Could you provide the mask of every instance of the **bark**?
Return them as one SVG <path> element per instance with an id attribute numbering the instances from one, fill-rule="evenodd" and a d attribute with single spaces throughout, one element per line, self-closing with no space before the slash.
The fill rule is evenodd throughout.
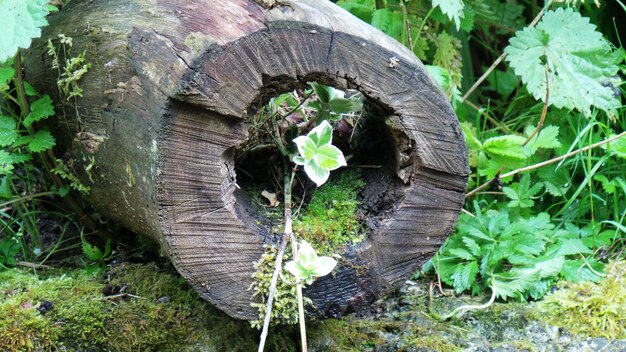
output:
<path id="1" fill-rule="evenodd" d="M 312 80 L 342 88 L 357 89 L 389 116 L 381 120 L 394 153 L 388 158 L 396 186 L 390 191 L 398 201 L 388 206 L 366 240 L 340 254 L 345 259 L 334 275 L 322 278 L 305 290 L 322 315 L 341 314 L 368 303 L 407 278 L 438 248 L 452 228 L 461 209 L 468 172 L 466 151 L 458 123 L 446 98 L 425 72 L 421 62 L 406 48 L 326 0 L 284 0 L 268 9 L 250 0 L 211 1 L 139 0 L 73 0 L 64 10 L 50 18 L 50 25 L 28 55 L 28 78 L 36 87 L 57 97 L 59 117 L 57 136 L 64 141 L 66 155 L 83 181 L 93 189 L 87 199 L 97 212 L 129 229 L 158 241 L 178 270 L 202 296 L 232 316 L 244 319 L 254 318 L 258 313 L 250 306 L 253 263 L 261 257 L 267 230 L 258 225 L 237 188 L 233 157 L 235 147 L 246 140 L 249 117 L 271 97 Z M 57 95 L 56 74 L 51 68 L 44 41 L 61 33 L 74 38 L 73 54 L 85 51 L 92 68 L 81 81 L 84 97 L 64 103 Z M 399 59 L 399 66 L 389 67 L 393 57 Z"/>

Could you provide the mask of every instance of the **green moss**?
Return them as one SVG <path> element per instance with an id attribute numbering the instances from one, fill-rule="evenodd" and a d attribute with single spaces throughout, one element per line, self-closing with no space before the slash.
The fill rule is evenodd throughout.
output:
<path id="1" fill-rule="evenodd" d="M 185 347 L 203 345 L 202 349 L 220 351 L 224 350 L 247 351 L 256 349 L 257 331 L 250 328 L 246 322 L 234 320 L 225 315 L 200 298 L 179 275 L 172 271 L 160 269 L 154 264 L 139 265 L 119 265 L 107 272 L 105 277 L 89 275 L 83 270 L 54 271 L 44 276 L 18 269 L 0 272 L 0 351 L 66 350 L 135 351 L 179 351 Z M 127 287 L 125 291 L 137 297 L 107 297 L 102 294 L 104 287 Z M 43 315 L 36 308 L 45 301 L 52 302 L 52 308 Z"/>
<path id="2" fill-rule="evenodd" d="M 310 328 L 310 335 L 314 337 L 311 341 L 311 350 L 336 351 L 375 351 L 384 346 L 393 347 L 398 351 L 433 351 L 452 352 L 457 351 L 461 349 L 450 342 L 449 330 L 444 326 L 421 326 L 409 320 L 396 321 L 392 320 L 363 320 L 347 317 L 341 320 L 330 319 L 313 324 Z"/>
<path id="3" fill-rule="evenodd" d="M 564 327 L 572 332 L 586 334 L 593 337 L 604 337 L 612 339 L 626 339 L 626 261 L 616 261 L 607 265 L 606 277 L 598 283 L 586 282 L 565 284 L 565 287 L 548 296 L 542 301 L 537 303 L 533 318 L 546 321 L 552 325 Z"/>
<path id="4" fill-rule="evenodd" d="M 406 347 L 415 348 L 419 350 L 424 350 L 440 352 L 451 352 L 460 351 L 461 349 L 453 344 L 447 341 L 442 336 L 434 335 L 429 335 L 425 336 L 413 336 L 405 340 Z"/>
<path id="5" fill-rule="evenodd" d="M 293 325 L 298 323 L 298 307 L 296 291 L 295 278 L 288 274 L 279 276 L 276 289 L 271 317 L 272 324 L 283 325 Z M 261 258 L 254 266 L 256 270 L 254 274 L 253 297 L 260 297 L 259 301 L 251 304 L 252 306 L 257 307 L 259 311 L 258 319 L 251 321 L 251 326 L 258 329 L 262 327 L 265 314 L 265 304 L 268 295 L 271 278 L 273 274 L 277 248 L 273 246 L 265 246 L 264 253 Z M 283 259 L 283 263 L 287 262 L 291 257 L 290 248 L 286 248 Z M 304 297 L 304 306 L 313 304 L 310 299 Z"/>
<path id="6" fill-rule="evenodd" d="M 342 173 L 315 191 L 306 207 L 302 210 L 302 214 L 294 222 L 294 231 L 298 237 L 304 239 L 313 244 L 314 248 L 322 254 L 330 254 L 335 253 L 346 244 L 357 243 L 364 238 L 365 232 L 363 227 L 357 216 L 358 200 L 358 193 L 363 190 L 365 183 L 358 171 L 350 170 Z"/>

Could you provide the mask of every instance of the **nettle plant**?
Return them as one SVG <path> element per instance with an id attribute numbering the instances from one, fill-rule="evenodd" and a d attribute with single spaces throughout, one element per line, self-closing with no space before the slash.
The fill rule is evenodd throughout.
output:
<path id="1" fill-rule="evenodd" d="M 312 244 L 296 238 L 293 233 L 292 224 L 292 190 L 296 174 L 301 168 L 308 178 L 318 187 L 327 182 L 331 171 L 347 165 L 346 158 L 341 150 L 333 144 L 333 126 L 353 126 L 348 118 L 363 109 L 362 100 L 358 94 L 347 97 L 346 92 L 314 82 L 308 82 L 308 89 L 287 93 L 273 99 L 255 118 L 252 129 L 263 133 L 253 133 L 249 142 L 256 146 L 270 146 L 279 152 L 283 160 L 283 177 L 284 229 L 280 246 L 276 254 L 274 268 L 264 309 L 265 313 L 259 350 L 263 350 L 269 326 L 278 279 L 282 276 L 282 262 L 287 240 L 291 243 L 291 255 L 293 259 L 285 264 L 286 271 L 295 278 L 296 292 L 298 304 L 298 319 L 301 331 L 303 350 L 306 350 L 306 334 L 304 316 L 304 301 L 302 291 L 303 286 L 312 284 L 316 278 L 329 274 L 338 263 L 334 258 L 318 255 Z"/>

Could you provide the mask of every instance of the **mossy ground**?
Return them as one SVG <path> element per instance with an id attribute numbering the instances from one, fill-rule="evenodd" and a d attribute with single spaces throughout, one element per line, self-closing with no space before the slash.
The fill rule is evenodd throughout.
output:
<path id="1" fill-rule="evenodd" d="M 536 304 L 536 319 L 540 316 L 554 325 L 561 326 L 573 332 L 588 335 L 594 337 L 605 337 L 611 339 L 626 339 L 626 261 L 616 261 L 607 265 L 605 279 L 596 284 L 590 282 L 574 283 L 563 283 L 563 287 Z"/>
<path id="2" fill-rule="evenodd" d="M 98 274 L 87 274 L 84 269 L 57 269 L 35 273 L 31 270 L 13 269 L 0 272 L 0 351 L 249 351 L 257 349 L 258 331 L 249 327 L 249 323 L 232 319 L 202 300 L 170 266 L 165 264 L 146 263 L 142 264 L 117 264 Z M 609 277 L 606 281 L 588 286 L 579 284 L 562 288 L 544 302 L 532 304 L 498 303 L 486 310 L 470 312 L 445 322 L 435 321 L 428 313 L 427 283 L 405 286 L 403 291 L 373 305 L 372 312 L 366 316 L 349 316 L 339 320 L 327 320 L 308 323 L 310 351 L 448 351 L 471 350 L 477 346 L 489 350 L 523 351 L 544 350 L 552 344 L 568 343 L 566 351 L 593 350 L 593 330 L 575 329 L 576 326 L 587 326 L 593 321 L 605 321 L 609 324 L 623 324 L 624 312 L 614 309 L 625 295 L 580 312 L 572 306 L 553 307 L 563 297 L 576 297 L 582 300 L 606 294 L 606 289 L 624 290 L 623 282 Z M 267 351 L 298 351 L 297 327 L 275 326 L 270 333 Z M 468 301 L 475 303 L 481 298 L 457 297 L 435 297 L 436 311 L 444 312 Z M 586 335 L 569 334 L 544 322 L 556 323 L 555 317 L 560 317 L 558 325 Z M 115 299 L 104 294 L 111 290 L 129 293 L 140 298 L 128 296 Z M 613 347 L 604 351 L 619 351 L 626 347 L 626 339 Z M 615 274 L 623 279 L 623 262 Z M 53 306 L 42 313 L 49 301 Z M 606 310 L 616 311 L 608 317 Z M 607 343 L 603 339 L 599 349 Z"/>

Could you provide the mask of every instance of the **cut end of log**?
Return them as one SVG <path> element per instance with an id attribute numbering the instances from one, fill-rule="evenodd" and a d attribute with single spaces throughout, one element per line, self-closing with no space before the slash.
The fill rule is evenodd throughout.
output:
<path id="1" fill-rule="evenodd" d="M 88 136 L 83 143 L 67 144 L 77 161 L 88 152 L 101 175 L 88 182 L 93 190 L 90 199 L 95 209 L 123 225 L 160 242 L 181 274 L 191 283 L 202 296 L 233 317 L 252 320 L 258 316 L 250 290 L 254 266 L 264 251 L 263 244 L 272 241 L 271 231 L 255 221 L 257 216 L 238 190 L 235 151 L 247 139 L 250 117 L 271 98 L 313 81 L 343 89 L 354 89 L 365 95 L 369 112 L 364 120 L 361 135 L 366 142 L 354 147 L 359 164 L 383 165 L 381 169 L 366 172 L 366 194 L 377 208 L 368 238 L 340 253 L 344 263 L 331 275 L 321 278 L 304 291 L 322 316 L 336 316 L 361 308 L 412 275 L 437 249 L 450 232 L 461 209 L 469 170 L 464 140 L 449 102 L 409 50 L 326 0 L 290 0 L 288 5 L 266 9 L 250 0 L 180 2 L 169 0 L 113 0 L 103 3 L 74 0 L 58 15 L 52 18 L 43 38 L 73 32 L 76 53 L 86 50 L 93 67 L 82 82 L 85 93 L 76 109 L 67 109 L 66 125 L 70 135 Z M 31 59 L 34 75 L 52 76 L 45 58 L 45 41 L 36 44 Z M 56 93 L 55 77 L 39 85 L 43 92 Z M 136 88 L 118 92 L 118 82 L 132 82 Z"/>

